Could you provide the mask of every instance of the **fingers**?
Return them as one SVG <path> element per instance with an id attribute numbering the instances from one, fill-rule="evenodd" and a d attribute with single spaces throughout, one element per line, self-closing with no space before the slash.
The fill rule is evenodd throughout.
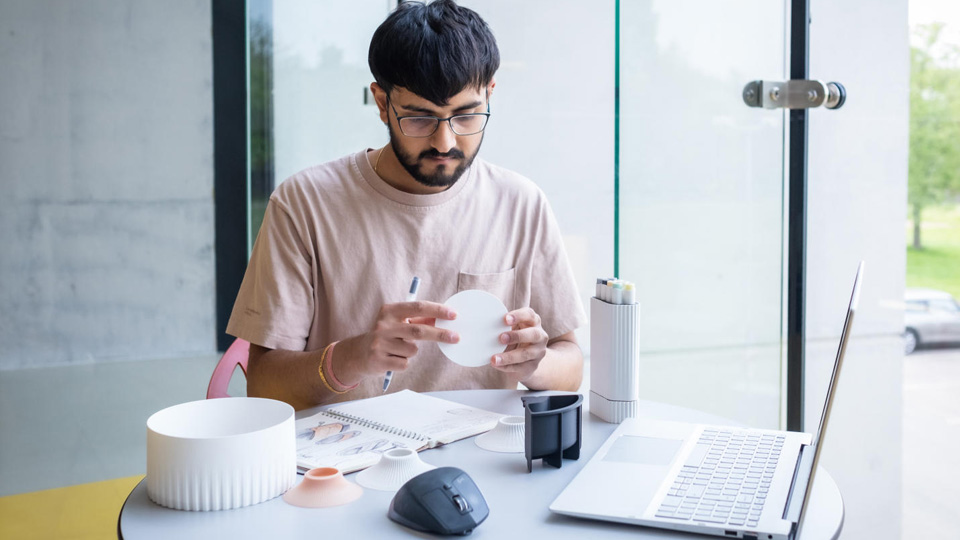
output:
<path id="1" fill-rule="evenodd" d="M 405 370 L 408 366 L 410 358 L 413 358 L 418 352 L 417 344 L 397 338 L 390 338 L 382 336 L 378 336 L 373 339 L 371 345 L 371 351 L 372 371 L 376 373 L 381 373 L 388 370 L 397 371 Z"/>
<path id="2" fill-rule="evenodd" d="M 526 344 L 546 343 L 548 339 L 547 334 L 540 326 L 524 328 L 518 330 L 514 330 L 501 333 L 498 338 L 500 343 L 505 345 L 516 344 Z"/>
<path id="3" fill-rule="evenodd" d="M 455 331 L 435 327 L 436 319 L 452 320 L 457 316 L 452 309 L 441 304 L 425 301 L 415 301 L 382 305 L 376 322 L 372 330 L 364 335 L 361 357 L 363 358 L 363 372 L 370 374 L 381 373 L 388 370 L 395 371 L 406 370 L 410 359 L 418 353 L 417 341 L 429 341 L 451 343 L 459 343 L 459 337 Z"/>
<path id="4" fill-rule="evenodd" d="M 412 318 L 428 318 L 452 320 L 456 318 L 456 313 L 450 308 L 442 304 L 426 301 L 411 301 L 384 305 L 381 309 L 381 318 L 386 317 L 398 320 L 402 320 Z"/>
<path id="5" fill-rule="evenodd" d="M 381 338 L 375 338 L 372 347 L 378 357 L 392 357 L 409 358 L 415 356 L 418 351 L 418 346 L 413 342 L 397 338 L 379 337 Z"/>
<path id="6" fill-rule="evenodd" d="M 493 357 L 491 363 L 498 370 L 516 374 L 527 375 L 536 369 L 546 353 L 546 347 L 549 337 L 542 327 L 540 317 L 532 308 L 526 307 L 508 313 L 504 318 L 504 322 L 512 326 L 512 330 L 501 333 L 498 339 L 500 343 L 508 346 L 506 351 Z"/>
<path id="7" fill-rule="evenodd" d="M 389 331 L 389 336 L 409 341 L 430 341 L 448 343 L 457 343 L 459 340 L 459 336 L 456 332 L 446 329 L 441 329 L 431 325 L 407 323 L 400 323 L 391 327 Z"/>
<path id="8" fill-rule="evenodd" d="M 408 368 L 410 361 L 410 357 L 394 356 L 387 356 L 381 360 L 379 368 L 375 371 L 378 375 L 386 371 L 403 371 Z"/>
<path id="9" fill-rule="evenodd" d="M 545 355 L 546 351 L 546 347 L 532 346 L 527 347 L 521 347 L 494 356 L 491 363 L 496 368 L 501 369 L 529 362 L 539 362 Z"/>
<path id="10" fill-rule="evenodd" d="M 545 354 L 545 350 L 538 353 L 535 348 L 527 347 L 523 347 L 518 349 L 494 356 L 492 364 L 495 369 L 519 380 L 524 380 L 528 378 L 536 372 Z"/>
<path id="11" fill-rule="evenodd" d="M 382 367 L 395 371 L 406 369 L 409 359 L 416 355 L 419 349 L 416 343 L 418 341 L 432 341 L 450 343 L 455 343 L 459 342 L 459 336 L 456 332 L 440 329 L 431 325 L 404 323 L 396 323 L 387 328 L 379 328 L 372 342 L 371 348 Z"/>
<path id="12" fill-rule="evenodd" d="M 369 357 L 375 366 L 372 371 L 377 372 L 387 370 L 398 371 L 405 370 L 408 365 L 408 360 L 418 353 L 417 341 L 430 341 L 450 343 L 458 343 L 459 335 L 455 332 L 426 324 L 417 324 L 393 321 L 389 322 L 380 321 L 371 336 Z"/>
<path id="13" fill-rule="evenodd" d="M 529 363 L 526 362 L 522 363 L 498 366 L 494 366 L 496 370 L 510 374 L 518 375 L 522 378 L 528 376 L 535 371 L 539 364 L 540 363 Z"/>
<path id="14" fill-rule="evenodd" d="M 526 307 L 507 313 L 504 319 L 505 323 L 511 326 L 528 327 L 541 325 L 541 318 L 531 307 Z"/>

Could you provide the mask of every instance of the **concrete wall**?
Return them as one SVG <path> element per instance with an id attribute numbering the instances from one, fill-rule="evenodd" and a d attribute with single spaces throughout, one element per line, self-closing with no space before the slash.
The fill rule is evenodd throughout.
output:
<path id="1" fill-rule="evenodd" d="M 5 198 L 0 217 L 0 370 L 105 360 L 154 358 L 215 350 L 212 124 L 211 10 L 209 0 L 180 0 L 173 2 L 87 0 L 83 2 L 40 0 L 0 2 L 0 185 Z"/>
<path id="2" fill-rule="evenodd" d="M 908 163 L 909 51 L 906 1 L 876 2 L 869 0 L 811 1 L 810 77 L 842 82 L 850 93 L 846 105 L 838 111 L 814 110 L 810 115 L 808 170 L 807 361 L 806 431 L 815 429 L 836 350 L 857 262 L 866 260 L 862 294 L 821 461 L 836 481 L 847 505 L 843 538 L 899 539 L 901 526 L 902 343 L 905 270 L 904 228 Z"/>

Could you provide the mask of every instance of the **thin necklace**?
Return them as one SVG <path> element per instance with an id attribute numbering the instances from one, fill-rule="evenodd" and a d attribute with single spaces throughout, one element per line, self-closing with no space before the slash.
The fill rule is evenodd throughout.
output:
<path id="1" fill-rule="evenodd" d="M 376 161 L 374 168 L 375 174 L 379 175 L 378 171 L 378 167 L 384 148 L 381 148 Z"/>

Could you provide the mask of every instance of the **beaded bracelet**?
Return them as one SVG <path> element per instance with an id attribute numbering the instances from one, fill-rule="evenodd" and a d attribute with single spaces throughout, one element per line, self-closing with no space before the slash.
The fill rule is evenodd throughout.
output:
<path id="1" fill-rule="evenodd" d="M 348 387 L 342 384 L 335 376 L 332 371 L 332 351 L 337 342 L 331 342 L 324 350 L 321 357 L 320 365 L 318 371 L 322 382 L 330 391 L 336 394 L 343 394 L 357 387 L 359 383 L 353 385 Z M 331 385 L 324 373 L 324 368 L 326 364 L 327 374 L 337 385 L 344 388 L 344 390 L 338 390 Z"/>

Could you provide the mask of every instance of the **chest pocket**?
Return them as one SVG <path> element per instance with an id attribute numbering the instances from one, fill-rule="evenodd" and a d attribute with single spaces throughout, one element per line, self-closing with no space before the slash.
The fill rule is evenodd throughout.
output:
<path id="1" fill-rule="evenodd" d="M 478 289 L 491 293 L 500 299 L 509 311 L 517 309 L 515 302 L 516 270 L 514 267 L 506 271 L 495 273 L 478 274 L 463 272 L 459 272 L 457 292 L 468 290 Z"/>

